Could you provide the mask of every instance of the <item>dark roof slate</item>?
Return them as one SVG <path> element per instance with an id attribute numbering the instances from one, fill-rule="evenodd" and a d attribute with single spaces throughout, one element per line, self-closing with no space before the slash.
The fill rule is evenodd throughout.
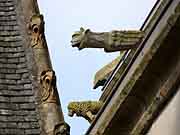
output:
<path id="1" fill-rule="evenodd" d="M 25 49 L 23 45 L 22 38 L 21 27 L 18 23 L 19 17 L 16 10 L 16 6 L 14 0 L 0 0 L 0 135 L 10 135 L 32 134 L 30 135 L 40 134 L 39 124 L 38 119 L 39 121 L 39 117 L 37 114 L 34 94 L 32 88 L 32 83 L 30 79 L 30 72 L 27 65 Z"/>

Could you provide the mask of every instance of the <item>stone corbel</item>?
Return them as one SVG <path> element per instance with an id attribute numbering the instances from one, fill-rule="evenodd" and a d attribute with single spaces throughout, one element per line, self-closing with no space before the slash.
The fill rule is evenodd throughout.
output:
<path id="1" fill-rule="evenodd" d="M 57 96 L 56 80 L 55 72 L 52 70 L 48 70 L 50 69 L 43 71 L 41 74 L 40 78 L 40 82 L 42 87 L 41 96 L 41 100 L 44 104 L 44 102 L 55 103 L 57 102 L 57 98 L 58 94 Z"/>
<path id="2" fill-rule="evenodd" d="M 30 24 L 29 22 L 28 26 L 31 36 L 31 46 L 34 48 L 42 48 L 44 44 L 44 22 L 43 15 L 33 15 L 30 20 Z"/>
<path id="3" fill-rule="evenodd" d="M 57 125 L 56 124 L 53 135 L 70 135 L 70 126 L 66 123 L 62 123 Z"/>

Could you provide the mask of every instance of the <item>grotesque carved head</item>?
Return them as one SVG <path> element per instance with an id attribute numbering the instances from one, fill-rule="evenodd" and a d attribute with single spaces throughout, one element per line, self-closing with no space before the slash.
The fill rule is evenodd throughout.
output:
<path id="1" fill-rule="evenodd" d="M 85 30 L 85 29 L 81 27 L 80 30 L 81 31 L 76 31 L 72 36 L 72 41 L 71 39 L 72 47 L 76 47 L 80 50 L 84 48 L 85 48 L 83 43 L 86 37 L 86 33 L 87 35 L 88 31 L 91 31 L 89 29 Z"/>
<path id="2" fill-rule="evenodd" d="M 32 40 L 31 38 L 31 43 L 33 47 L 38 45 L 39 44 L 43 44 L 39 42 L 42 40 L 42 36 L 44 33 L 44 23 L 43 16 L 41 15 L 34 15 L 30 20 L 29 27 L 30 33 L 31 31 L 31 36 Z"/>
<path id="3" fill-rule="evenodd" d="M 66 123 L 59 123 L 61 124 L 57 124 L 55 127 L 54 131 L 54 135 L 70 135 L 70 126 Z"/>
<path id="4" fill-rule="evenodd" d="M 72 102 L 68 104 L 68 116 L 73 117 L 75 113 L 75 109 L 77 108 L 77 103 L 76 102 Z"/>
<path id="5" fill-rule="evenodd" d="M 43 15 L 33 15 L 31 18 L 29 26 L 30 30 L 35 34 L 44 32 L 44 22 Z"/>
<path id="6" fill-rule="evenodd" d="M 44 71 L 41 73 L 40 82 L 43 88 L 42 95 L 42 100 L 44 101 L 48 99 L 49 97 L 53 96 L 52 93 L 54 92 L 56 85 L 55 86 L 56 80 L 55 72 L 51 70 L 47 70 L 45 71 Z"/>

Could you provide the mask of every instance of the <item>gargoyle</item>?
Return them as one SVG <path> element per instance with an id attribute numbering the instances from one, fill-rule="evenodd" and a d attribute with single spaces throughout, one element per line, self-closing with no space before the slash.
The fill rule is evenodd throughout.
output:
<path id="1" fill-rule="evenodd" d="M 122 54 L 112 61 L 106 65 L 98 71 L 96 73 L 94 77 L 94 84 L 93 89 L 95 89 L 100 86 L 104 86 L 104 85 L 111 74 L 120 61 L 122 57 L 122 55 L 125 53 L 122 53 Z"/>
<path id="2" fill-rule="evenodd" d="M 70 102 L 68 106 L 68 115 L 71 117 L 73 117 L 74 113 L 75 114 L 80 117 L 80 116 L 83 117 L 90 122 L 94 119 L 96 114 L 97 114 L 103 103 L 100 101 L 83 101 L 81 102 Z"/>
<path id="3" fill-rule="evenodd" d="M 144 32 L 137 30 L 119 31 L 103 32 L 99 33 L 90 31 L 90 29 L 84 30 L 86 29 L 80 28 L 80 31 L 75 32 L 72 36 L 71 44 L 72 42 L 72 47 L 76 47 L 80 50 L 84 48 L 104 48 L 105 52 L 110 52 L 126 50 L 130 49 L 137 48 L 144 35 Z"/>

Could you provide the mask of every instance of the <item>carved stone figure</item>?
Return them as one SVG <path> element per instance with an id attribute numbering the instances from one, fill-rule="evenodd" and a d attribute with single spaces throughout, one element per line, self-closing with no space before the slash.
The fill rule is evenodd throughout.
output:
<path id="1" fill-rule="evenodd" d="M 57 93 L 56 83 L 56 79 L 55 72 L 51 70 L 45 70 L 47 71 L 43 71 L 41 74 L 40 78 L 40 82 L 42 86 L 43 90 L 42 88 L 42 101 L 45 102 L 55 102 L 57 101 L 56 96 L 57 98 L 56 91 Z"/>
<path id="2" fill-rule="evenodd" d="M 94 84 L 93 89 L 95 89 L 99 87 L 100 86 L 104 86 L 104 85 L 113 71 L 120 61 L 122 57 L 122 55 L 125 53 L 120 53 L 122 54 L 115 59 L 106 65 L 98 71 L 96 73 L 94 77 Z"/>
<path id="3" fill-rule="evenodd" d="M 43 45 L 44 39 L 45 38 L 41 38 L 44 36 L 44 24 L 43 15 L 36 15 L 32 16 L 31 20 L 30 18 L 29 28 L 31 35 L 31 43 L 32 47 L 41 47 Z"/>
<path id="4" fill-rule="evenodd" d="M 118 31 L 104 32 L 99 33 L 90 31 L 90 29 L 84 30 L 86 29 L 80 28 L 80 31 L 75 32 L 72 36 L 72 41 L 71 39 L 72 47 L 78 47 L 79 49 L 80 50 L 84 48 L 104 48 L 105 52 L 111 52 L 125 50 L 136 48 L 137 48 L 144 35 L 145 34 L 141 31 L 135 30 L 122 31 Z"/>
<path id="5" fill-rule="evenodd" d="M 54 131 L 53 135 L 70 135 L 70 127 L 67 123 L 64 123 L 56 125 Z"/>
<path id="6" fill-rule="evenodd" d="M 38 106 L 38 111 L 40 112 L 40 116 L 39 120 L 41 130 L 41 134 L 46 135 L 69 135 L 70 133 L 70 127 L 65 123 L 63 113 L 62 111 L 60 102 L 56 85 L 56 78 L 55 73 L 52 69 L 52 65 L 50 59 L 47 44 L 45 39 L 44 30 L 44 23 L 43 16 L 39 14 L 32 16 L 28 24 L 30 40 L 31 42 L 30 44 L 32 48 L 31 50 L 33 51 L 34 59 L 33 64 L 34 62 L 37 66 L 34 73 L 35 73 L 33 77 L 35 80 L 39 80 L 39 84 L 36 84 L 37 91 L 36 91 Z M 33 12 L 28 13 L 31 14 L 35 12 Z"/>
<path id="7" fill-rule="evenodd" d="M 71 117 L 73 117 L 74 114 L 76 114 L 76 116 L 80 116 L 83 117 L 90 122 L 94 119 L 96 114 L 97 114 L 103 103 L 100 101 L 83 101 L 81 102 L 70 102 L 68 106 L 68 115 Z"/>

